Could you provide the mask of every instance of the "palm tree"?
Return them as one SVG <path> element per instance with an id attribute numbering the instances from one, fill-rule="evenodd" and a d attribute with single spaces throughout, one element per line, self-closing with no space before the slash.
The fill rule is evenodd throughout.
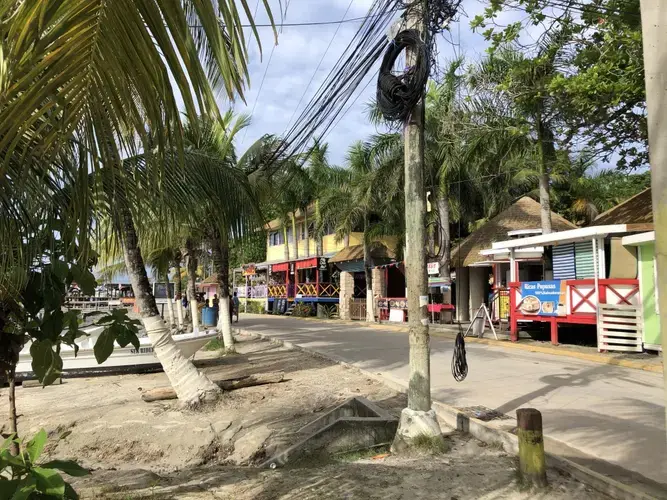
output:
<path id="1" fill-rule="evenodd" d="M 557 162 L 556 131 L 559 118 L 556 111 L 557 106 L 547 89 L 548 84 L 558 75 L 557 57 L 561 46 L 558 35 L 550 37 L 545 37 L 534 57 L 528 57 L 518 50 L 511 47 L 504 47 L 480 62 L 472 71 L 469 81 L 474 90 L 487 93 L 495 98 L 506 101 L 516 121 L 514 127 L 518 130 L 529 130 L 535 144 L 535 161 L 538 171 L 539 196 L 541 207 L 542 231 L 546 234 L 551 232 L 550 174 Z"/>
<path id="2" fill-rule="evenodd" d="M 85 177 L 91 169 L 117 166 L 117 158 L 153 149 L 152 136 L 146 129 L 146 123 L 161 139 L 149 164 L 152 170 L 160 171 L 163 157 L 174 147 L 180 150 L 182 142 L 181 110 L 176 95 L 180 96 L 187 113 L 193 115 L 198 112 L 217 116 L 216 92 L 222 89 L 230 99 L 243 95 L 248 76 L 247 64 L 248 50 L 239 10 L 243 10 L 252 27 L 253 37 L 260 43 L 247 0 L 161 1 L 149 0 L 113 1 L 46 0 L 42 1 L 4 2 L 0 9 L 2 68 L 0 72 L 0 148 L 3 160 L 0 201 L 19 225 L 27 229 L 39 223 L 28 208 L 27 199 L 45 205 L 60 187 L 58 183 L 68 172 L 57 159 L 73 141 L 88 160 L 80 163 L 79 177 Z M 22 244 L 21 240 L 9 241 L 10 232 L 1 228 L 3 235 L 3 279 L 8 278 L 9 259 L 19 264 L 17 252 L 8 251 Z M 85 218 L 93 208 L 83 197 L 74 197 L 78 202 L 76 213 Z M 265 1 L 264 5 L 272 23 L 271 13 Z M 117 154 L 108 154 L 110 146 Z"/>
<path id="3" fill-rule="evenodd" d="M 349 169 L 332 172 L 330 178 L 337 179 L 338 185 L 331 185 L 320 200 L 321 218 L 319 222 L 320 228 L 325 225 L 335 227 L 337 237 L 340 241 L 349 233 L 360 229 L 363 233 L 364 270 L 366 281 L 367 321 L 371 322 L 375 321 L 372 269 L 372 250 L 382 237 L 390 235 L 399 237 L 399 242 L 403 233 L 401 183 L 400 167 L 402 163 L 399 152 L 394 148 L 395 140 L 394 134 L 377 135 L 366 142 L 356 142 L 349 150 L 347 160 Z"/>

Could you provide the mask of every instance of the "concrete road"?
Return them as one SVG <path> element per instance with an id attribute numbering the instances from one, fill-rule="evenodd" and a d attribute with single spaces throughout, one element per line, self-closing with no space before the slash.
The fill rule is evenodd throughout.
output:
<path id="1" fill-rule="evenodd" d="M 518 407 L 534 407 L 542 411 L 545 434 L 554 440 L 560 454 L 611 475 L 616 475 L 614 465 L 667 485 L 667 452 L 662 374 L 588 362 L 570 358 L 473 343 L 466 344 L 469 373 L 465 381 L 457 383 L 450 372 L 453 340 L 433 337 L 431 364 L 433 398 L 456 407 L 484 406 L 513 416 Z M 408 373 L 408 337 L 405 333 L 332 322 L 305 321 L 297 319 L 255 315 L 242 315 L 238 327 L 259 332 L 340 358 L 359 367 L 382 375 L 407 387 Z M 602 470 L 600 464 L 614 464 Z"/>

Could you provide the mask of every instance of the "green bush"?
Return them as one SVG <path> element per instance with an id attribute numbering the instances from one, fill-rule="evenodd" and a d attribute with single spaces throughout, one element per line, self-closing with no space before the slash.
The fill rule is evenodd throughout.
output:
<path id="1" fill-rule="evenodd" d="M 254 314 L 265 314 L 266 312 L 265 308 L 265 304 L 263 300 L 247 300 L 247 313 Z M 240 312 L 246 312 L 245 302 L 240 302 Z"/>
<path id="2" fill-rule="evenodd" d="M 292 316 L 299 317 L 308 317 L 313 314 L 313 310 L 312 305 L 305 303 L 297 303 L 294 307 L 292 312 Z"/>

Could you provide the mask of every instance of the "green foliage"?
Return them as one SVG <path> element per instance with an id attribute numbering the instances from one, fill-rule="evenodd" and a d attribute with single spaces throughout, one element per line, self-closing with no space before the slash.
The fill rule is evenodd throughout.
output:
<path id="1" fill-rule="evenodd" d="M 42 428 L 29 442 L 12 436 L 6 439 L 0 448 L 0 498 L 14 500 L 47 499 L 60 499 L 73 500 L 79 498 L 71 486 L 66 482 L 58 471 L 73 477 L 78 477 L 88 475 L 89 471 L 80 466 L 76 462 L 63 460 L 56 460 L 40 463 L 39 459 L 47 442 L 47 432 Z M 11 454 L 9 446 L 15 442 L 19 448 L 19 454 L 15 456 Z"/>
<path id="2" fill-rule="evenodd" d="M 618 166 L 622 168 L 635 168 L 648 163 L 648 137 L 646 121 L 645 90 L 640 11 L 640 0 L 563 0 L 558 8 L 563 12 L 553 17 L 553 6 L 551 0 L 493 0 L 484 12 L 473 19 L 470 27 L 481 32 L 490 43 L 488 51 L 492 53 L 509 44 L 516 44 L 520 36 L 539 24 L 546 29 L 542 38 L 559 38 L 559 47 L 556 55 L 561 71 L 545 87 L 544 92 L 556 100 L 558 113 L 563 122 L 562 135 L 570 141 L 583 140 L 603 161 L 608 161 L 613 153 L 619 154 Z M 504 26 L 497 23 L 498 15 L 509 9 L 523 10 L 529 15 L 520 22 Z"/>
<path id="3" fill-rule="evenodd" d="M 311 305 L 307 303 L 300 302 L 295 305 L 292 312 L 292 316 L 297 317 L 308 317 L 313 315 L 313 309 Z"/>
<path id="4" fill-rule="evenodd" d="M 254 314 L 265 314 L 266 312 L 264 301 L 252 300 L 247 300 L 247 313 Z M 241 303 L 240 308 L 242 312 L 246 312 L 245 308 L 244 299 L 240 299 Z"/>

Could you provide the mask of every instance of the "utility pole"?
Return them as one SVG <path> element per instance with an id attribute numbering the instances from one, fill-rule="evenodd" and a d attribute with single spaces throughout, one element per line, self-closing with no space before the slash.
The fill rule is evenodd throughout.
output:
<path id="1" fill-rule="evenodd" d="M 667 2 L 663 0 L 640 0 L 647 107 L 648 115 L 649 150 L 651 170 L 651 182 L 655 235 L 655 251 L 657 270 L 656 288 L 661 314 L 659 316 L 663 355 L 667 352 Z M 667 406 L 667 370 L 663 370 L 665 394 L 665 402 Z"/>
<path id="2" fill-rule="evenodd" d="M 430 352 L 427 305 L 428 301 L 428 290 L 425 249 L 426 243 L 425 215 L 426 207 L 426 195 L 423 178 L 424 162 L 424 123 L 425 111 L 423 99 L 415 106 L 404 128 L 405 215 L 406 229 L 406 249 L 405 253 L 409 335 L 409 358 L 410 374 L 408 392 L 408 407 L 402 412 L 396 436 L 392 445 L 392 452 L 398 452 L 413 447 L 414 438 L 427 436 L 437 442 L 438 447 L 444 448 L 444 442 L 435 413 L 431 408 L 430 377 Z M 423 34 L 426 28 L 424 15 L 427 11 L 427 0 L 410 4 L 407 20 L 407 29 L 415 29 Z M 406 50 L 406 67 L 413 67 L 417 65 L 418 52 L 409 46 Z M 420 61 L 421 64 L 429 64 L 429 61 Z"/>

